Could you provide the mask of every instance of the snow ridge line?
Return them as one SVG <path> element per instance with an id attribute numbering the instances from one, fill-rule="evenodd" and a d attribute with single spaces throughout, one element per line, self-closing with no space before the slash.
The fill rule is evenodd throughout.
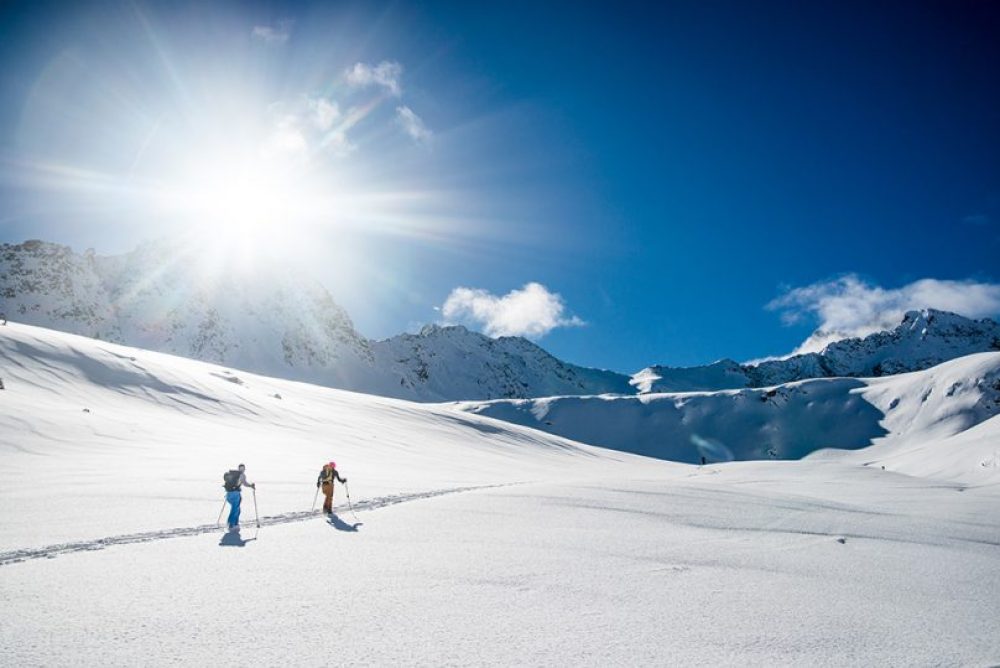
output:
<path id="1" fill-rule="evenodd" d="M 63 554 L 101 550 L 112 546 L 146 542 L 218 532 L 223 528 L 216 524 L 207 524 L 199 526 L 179 528 L 114 536 L 85 541 L 57 544 L 36 548 L 26 548 L 0 553 L 0 567 L 31 560 L 44 558 L 51 559 Z M 353 504 L 354 511 L 373 510 L 391 505 L 450 494 L 506 486 L 516 483 L 499 484 L 450 488 L 410 494 L 393 495 L 361 500 Z M 304 521 L 323 516 L 322 510 L 284 513 L 260 518 L 260 527 Z M 341 512 L 349 510 L 348 504 L 341 504 L 334 507 L 334 511 Z"/>

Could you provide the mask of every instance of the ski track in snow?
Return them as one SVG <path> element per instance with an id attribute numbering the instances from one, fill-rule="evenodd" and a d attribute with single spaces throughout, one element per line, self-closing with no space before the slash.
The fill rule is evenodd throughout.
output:
<path id="1" fill-rule="evenodd" d="M 218 532 L 222 527 L 218 524 L 206 524 L 194 527 L 186 527 L 114 536 L 91 540 L 57 544 L 36 548 L 27 548 L 0 553 L 0 567 L 35 559 L 53 559 L 60 555 L 101 550 L 113 546 L 146 542 Z M 392 495 L 363 500 L 353 504 L 353 511 L 372 510 L 401 503 L 456 493 L 508 486 L 515 483 L 498 484 L 450 488 L 410 494 Z M 322 510 L 311 510 L 267 516 L 259 519 L 260 527 L 304 521 L 323 516 Z M 352 505 L 342 504 L 334 507 L 337 512 L 351 511 Z"/>

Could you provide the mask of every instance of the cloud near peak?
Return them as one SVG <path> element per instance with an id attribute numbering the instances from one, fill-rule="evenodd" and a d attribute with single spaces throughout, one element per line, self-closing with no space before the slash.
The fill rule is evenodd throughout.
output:
<path id="1" fill-rule="evenodd" d="M 462 287 L 454 288 L 441 308 L 445 321 L 451 323 L 460 322 L 474 325 L 490 336 L 522 336 L 533 339 L 540 339 L 557 327 L 583 326 L 585 322 L 575 316 L 567 317 L 565 303 L 559 294 L 551 292 L 540 283 L 532 282 L 503 296 L 494 295 L 485 290 Z"/>
<path id="2" fill-rule="evenodd" d="M 855 274 L 848 274 L 838 278 L 788 290 L 766 306 L 770 310 L 779 311 L 784 324 L 791 325 L 814 319 L 819 321 L 819 328 L 796 349 L 795 353 L 817 352 L 833 341 L 850 337 L 860 337 L 897 326 L 907 311 L 929 308 L 953 312 L 971 318 L 994 316 L 1000 313 L 1000 284 L 966 281 L 922 279 L 896 289 L 888 289 L 865 282 Z"/>
<path id="3" fill-rule="evenodd" d="M 340 100 L 328 94 L 303 93 L 295 97 L 273 102 L 267 108 L 270 130 L 260 141 L 260 150 L 270 158 L 276 158 L 297 165 L 329 158 L 345 159 L 356 151 L 355 135 L 358 124 L 392 123 L 417 144 L 429 145 L 435 134 L 409 105 L 403 104 L 400 80 L 404 67 L 395 61 L 383 61 L 376 65 L 358 62 L 343 73 L 347 83 L 354 88 L 378 88 L 378 92 L 364 100 L 353 99 L 345 92 Z M 282 21 L 276 26 L 255 26 L 253 37 L 270 43 L 280 43 L 288 39 L 292 26 L 292 21 Z M 387 108 L 378 113 L 385 104 Z"/>
<path id="4" fill-rule="evenodd" d="M 358 87 L 379 86 L 394 97 L 402 96 L 401 80 L 403 68 L 400 63 L 393 61 L 383 61 L 375 66 L 365 63 L 359 62 L 345 72 L 346 81 L 352 86 Z"/>
<path id="5" fill-rule="evenodd" d="M 407 106 L 404 105 L 396 108 L 396 118 L 397 122 L 403 129 L 415 142 L 426 144 L 431 140 L 433 134 L 420 117 Z"/>

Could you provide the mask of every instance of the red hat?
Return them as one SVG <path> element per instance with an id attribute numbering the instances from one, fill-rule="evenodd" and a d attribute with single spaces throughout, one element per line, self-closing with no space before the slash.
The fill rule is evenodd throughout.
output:
<path id="1" fill-rule="evenodd" d="M 336 467 L 336 465 L 334 461 L 330 461 L 329 463 L 328 461 L 328 466 L 335 469 Z"/>

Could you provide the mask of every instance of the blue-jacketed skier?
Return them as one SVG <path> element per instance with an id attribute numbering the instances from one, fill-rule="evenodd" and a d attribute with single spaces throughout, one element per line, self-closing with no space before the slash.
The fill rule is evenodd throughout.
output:
<path id="1" fill-rule="evenodd" d="M 241 501 L 241 488 L 245 485 L 255 490 L 255 484 L 247 481 L 245 474 L 245 465 L 241 463 L 237 470 L 231 470 L 224 474 L 224 487 L 226 491 L 226 501 L 230 504 L 231 510 L 228 519 L 228 527 L 232 529 L 239 526 L 240 509 Z"/>

